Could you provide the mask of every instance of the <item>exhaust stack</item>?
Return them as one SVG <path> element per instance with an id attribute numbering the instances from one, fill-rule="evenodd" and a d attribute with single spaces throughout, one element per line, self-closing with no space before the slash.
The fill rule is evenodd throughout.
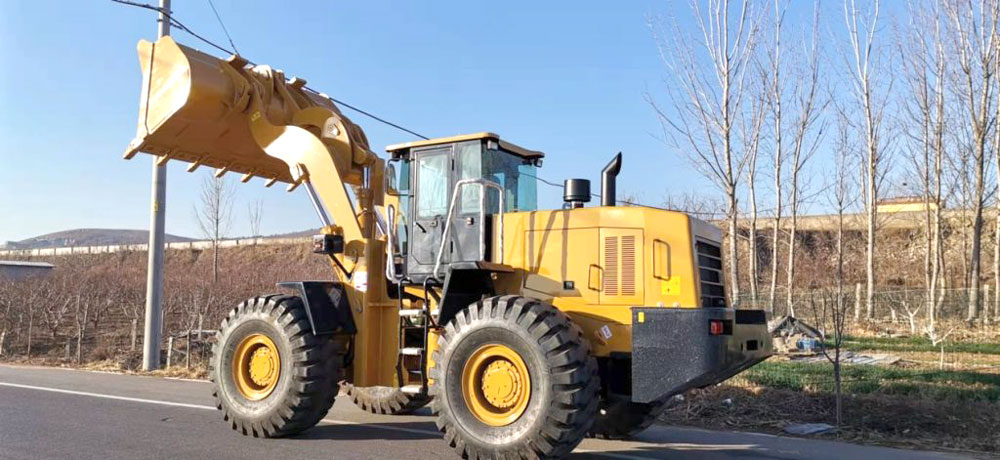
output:
<path id="1" fill-rule="evenodd" d="M 602 181 L 601 206 L 616 206 L 616 178 L 620 171 L 622 160 L 622 155 L 620 151 L 602 170 Z"/>

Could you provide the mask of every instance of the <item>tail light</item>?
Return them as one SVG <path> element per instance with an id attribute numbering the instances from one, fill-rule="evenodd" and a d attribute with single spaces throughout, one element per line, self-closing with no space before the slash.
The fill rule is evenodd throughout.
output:
<path id="1" fill-rule="evenodd" d="M 732 320 L 716 319 L 709 319 L 709 334 L 714 336 L 725 335 L 732 335 L 733 327 Z"/>

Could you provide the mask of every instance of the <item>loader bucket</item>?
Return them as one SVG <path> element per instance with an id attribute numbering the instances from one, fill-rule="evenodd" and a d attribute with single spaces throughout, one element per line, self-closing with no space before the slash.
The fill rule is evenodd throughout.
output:
<path id="1" fill-rule="evenodd" d="M 294 182 L 289 164 L 264 152 L 251 133 L 248 106 L 250 99 L 264 93 L 270 96 L 264 115 L 273 122 L 291 125 L 290 114 L 301 108 L 319 105 L 336 111 L 332 104 L 318 97 L 313 97 L 300 90 L 305 81 L 293 81 L 286 86 L 281 73 L 262 66 L 266 75 L 262 76 L 247 66 L 247 62 L 238 56 L 223 60 L 177 43 L 168 36 L 155 42 L 139 41 L 138 52 L 143 78 L 138 121 L 137 134 L 126 150 L 126 160 L 141 151 L 160 157 L 160 162 L 179 160 L 191 163 L 189 172 L 202 165 L 217 169 L 217 175 L 230 171 L 244 174 L 244 182 L 255 175 L 267 179 L 269 185 L 275 181 Z M 279 85 L 268 85 L 267 77 L 282 79 Z"/>

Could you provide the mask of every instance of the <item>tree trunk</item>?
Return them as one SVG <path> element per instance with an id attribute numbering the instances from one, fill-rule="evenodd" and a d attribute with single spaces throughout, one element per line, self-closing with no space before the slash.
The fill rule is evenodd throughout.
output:
<path id="1" fill-rule="evenodd" d="M 976 201 L 974 212 L 974 216 L 972 237 L 971 260 L 970 279 L 967 321 L 972 321 L 979 316 L 979 311 L 980 299 L 979 295 L 981 262 L 981 240 L 983 221 L 982 197 L 981 192 L 982 185 L 980 183 L 977 187 L 980 191 L 980 196 Z"/>
<path id="2" fill-rule="evenodd" d="M 790 204 L 792 209 L 790 217 L 790 227 L 788 243 L 788 257 L 786 263 L 787 270 L 786 273 L 787 310 L 791 316 L 795 316 L 793 302 L 794 280 L 795 260 L 794 255 L 797 226 L 796 204 L 795 201 L 798 191 L 793 188 L 796 186 L 793 180 L 793 185 L 792 196 Z M 796 174 L 793 171 L 793 176 Z"/>
<path id="3" fill-rule="evenodd" d="M 841 368 L 839 353 L 839 347 L 836 352 L 836 357 L 833 364 L 834 370 L 835 395 L 836 411 L 836 424 L 839 428 L 843 423 L 842 414 L 842 403 Z"/>
<path id="4" fill-rule="evenodd" d="M 138 317 L 132 318 L 131 322 L 130 345 L 130 351 L 134 352 L 136 348 L 137 336 L 137 331 Z"/>
<path id="5" fill-rule="evenodd" d="M 994 280 L 994 293 L 992 305 L 994 312 L 993 316 L 994 322 L 1000 322 L 1000 203 L 998 203 L 996 211 L 994 233 L 994 258 L 993 262 Z M 990 303 L 985 304 L 984 311 L 988 312 Z M 996 155 L 1000 155 L 999 151 Z M 1000 175 L 1000 170 L 997 174 Z"/>
<path id="6" fill-rule="evenodd" d="M 865 316 L 866 320 L 871 320 L 874 316 L 874 300 L 875 278 L 875 243 L 876 231 L 875 220 L 877 216 L 874 193 L 870 191 L 869 203 L 869 207 L 867 215 L 867 228 L 866 269 L 866 312 Z"/>
<path id="7" fill-rule="evenodd" d="M 779 241 L 779 232 L 781 216 L 780 215 L 780 194 L 777 198 L 779 206 L 775 220 L 772 234 L 771 261 L 771 273 L 769 299 L 769 311 L 773 314 L 775 310 L 778 269 Z"/>
<path id="8" fill-rule="evenodd" d="M 218 284 L 219 266 L 218 239 L 213 240 L 213 284 Z"/>
<path id="9" fill-rule="evenodd" d="M 749 274 L 751 297 L 755 309 L 758 308 L 758 260 L 757 237 L 757 209 L 755 189 L 753 176 L 751 175 L 749 189 L 751 204 L 751 214 L 749 230 Z"/>
<path id="10" fill-rule="evenodd" d="M 29 318 L 27 336 L 27 341 L 26 357 L 29 361 L 31 357 L 32 345 L 33 321 L 33 314 L 28 314 Z"/>
<path id="11" fill-rule="evenodd" d="M 170 368 L 172 364 L 173 351 L 173 347 L 174 337 L 170 336 L 172 337 L 168 337 L 167 343 L 168 349 L 167 347 L 166 360 L 166 368 Z"/>
<path id="12" fill-rule="evenodd" d="M 6 336 L 7 332 L 5 328 L 0 334 L 0 356 L 3 356 L 4 350 L 4 345 L 6 338 Z"/>
<path id="13" fill-rule="evenodd" d="M 984 305 L 982 316 L 983 323 L 988 325 L 990 320 L 989 309 L 990 302 L 991 296 L 991 284 L 985 284 L 983 288 L 982 304 Z"/>
<path id="14" fill-rule="evenodd" d="M 204 316 L 201 312 L 198 315 L 197 326 L 198 324 L 197 340 L 199 341 L 203 340 L 203 332 Z"/>
<path id="15" fill-rule="evenodd" d="M 82 344 L 85 327 L 78 327 L 77 341 L 76 352 L 76 362 L 79 366 L 82 362 Z"/>
<path id="16" fill-rule="evenodd" d="M 737 224 L 738 212 L 735 186 L 728 186 L 727 194 L 729 209 L 729 233 L 728 237 L 729 241 L 729 267 L 730 277 L 731 305 L 736 306 L 739 298 L 740 292 L 738 272 Z"/>
<path id="17" fill-rule="evenodd" d="M 854 318 L 855 322 L 860 321 L 860 316 L 862 300 L 862 284 L 857 282 L 855 291 L 854 314 Z"/>

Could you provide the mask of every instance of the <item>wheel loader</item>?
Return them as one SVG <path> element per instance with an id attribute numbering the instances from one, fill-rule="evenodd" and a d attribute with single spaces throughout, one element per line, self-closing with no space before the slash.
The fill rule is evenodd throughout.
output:
<path id="1" fill-rule="evenodd" d="M 188 171 L 213 167 L 215 175 L 240 174 L 242 183 L 261 177 L 267 187 L 282 182 L 290 191 L 302 186 L 314 206 L 323 228 L 312 240 L 312 251 L 330 261 L 331 279 L 280 282 L 276 292 L 244 301 L 230 311 L 220 327 L 210 364 L 215 399 L 225 421 L 241 434 L 258 437 L 284 437 L 309 429 L 324 417 L 339 394 L 364 410 L 381 414 L 404 414 L 429 404 L 444 439 L 463 458 L 557 458 L 568 454 L 587 436 L 626 438 L 651 425 L 672 395 L 721 382 L 772 354 L 763 311 L 731 309 L 725 295 L 720 230 L 684 213 L 639 206 L 616 206 L 615 180 L 623 161 L 620 153 L 602 171 L 600 206 L 594 205 L 588 180 L 566 179 L 561 209 L 538 209 L 536 186 L 544 155 L 487 132 L 389 145 L 385 159 L 372 152 L 363 130 L 343 114 L 329 96 L 309 89 L 304 80 L 235 55 L 222 59 L 164 38 L 138 43 L 143 79 L 136 138 L 126 147 L 126 160 L 141 152 L 153 155 L 161 164 L 174 159 L 188 163 Z"/>

